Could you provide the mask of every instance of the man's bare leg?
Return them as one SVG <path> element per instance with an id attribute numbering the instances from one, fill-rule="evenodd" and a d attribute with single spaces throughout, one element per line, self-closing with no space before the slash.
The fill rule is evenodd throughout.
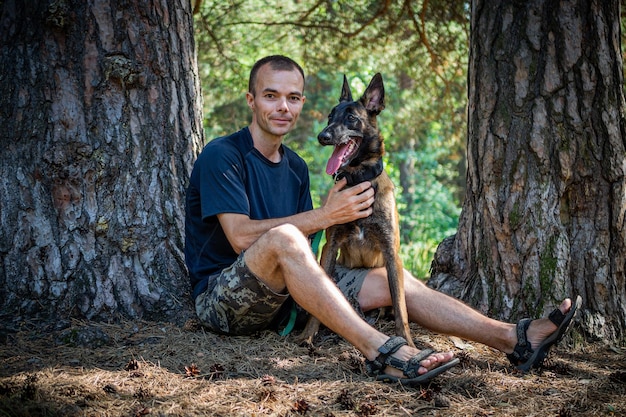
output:
<path id="1" fill-rule="evenodd" d="M 328 328 L 344 338 L 359 350 L 369 360 L 375 359 L 379 354 L 378 349 L 389 337 L 369 325 L 359 316 L 334 283 L 325 273 L 311 252 L 308 240 L 294 226 L 284 225 L 273 229 L 266 233 L 245 252 L 245 260 L 248 268 L 274 291 L 280 293 L 287 290 L 297 303 L 315 316 Z M 450 361 L 453 357 L 452 351 L 433 354 L 421 362 L 422 367 L 418 372 L 422 374 L 442 363 Z M 404 345 L 394 356 L 406 361 L 420 351 Z M 396 369 L 386 369 L 389 374 L 402 376 L 402 372 Z"/>
<path id="2" fill-rule="evenodd" d="M 469 340 L 481 343 L 506 353 L 511 353 L 517 341 L 516 324 L 506 323 L 485 316 L 469 306 L 454 298 L 428 287 L 422 282 L 414 278 L 409 272 L 405 270 L 405 282 L 407 306 L 410 320 L 425 328 L 438 333 L 457 336 Z M 384 268 L 371 271 L 367 276 L 359 295 L 359 300 L 361 307 L 364 311 L 384 306 L 389 306 L 391 302 Z M 557 329 L 556 325 L 546 318 L 532 320 L 527 335 L 533 349 L 537 347 L 543 340 Z M 563 301 L 559 307 L 562 313 L 566 314 L 571 307 L 572 301 L 568 298 Z"/>

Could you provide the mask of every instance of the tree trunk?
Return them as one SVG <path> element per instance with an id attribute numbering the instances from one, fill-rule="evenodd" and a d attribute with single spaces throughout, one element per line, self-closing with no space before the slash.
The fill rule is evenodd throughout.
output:
<path id="1" fill-rule="evenodd" d="M 441 243 L 434 261 L 430 285 L 448 291 L 493 316 L 506 319 L 516 319 L 523 315 L 538 316 L 557 305 L 564 296 L 579 294 L 583 297 L 582 328 L 591 336 L 613 340 L 623 338 L 626 321 L 625 249 L 626 235 L 624 220 L 626 205 L 624 174 L 626 167 L 623 83 L 618 0 L 591 0 L 514 2 L 495 0 L 475 0 L 472 4 L 470 59 L 467 192 L 457 234 Z"/>
<path id="2" fill-rule="evenodd" d="M 0 188 L 0 316 L 81 317 L 96 319 L 131 317 L 180 321 L 190 313 L 189 288 L 183 256 L 184 194 L 191 167 L 202 141 L 201 99 L 195 51 L 191 5 L 188 0 L 146 1 L 98 0 L 86 2 L 77 0 L 29 1 L 8 0 L 2 3 L 0 39 Z"/>

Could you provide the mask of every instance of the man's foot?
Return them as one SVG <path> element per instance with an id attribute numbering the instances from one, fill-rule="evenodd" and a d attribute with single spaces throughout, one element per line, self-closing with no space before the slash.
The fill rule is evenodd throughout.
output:
<path id="1" fill-rule="evenodd" d="M 545 339 L 557 330 L 558 326 L 547 317 L 544 318 L 532 320 L 526 333 L 527 339 L 530 344 L 532 349 L 536 349 L 544 339 Z M 563 315 L 568 315 L 572 305 L 572 300 L 566 297 L 558 308 Z"/>
<path id="2" fill-rule="evenodd" d="M 582 300 L 579 295 L 573 303 L 570 299 L 565 299 L 559 307 L 550 313 L 549 317 L 535 320 L 525 319 L 520 320 L 515 328 L 516 334 L 517 342 L 512 352 L 507 354 L 507 357 L 514 366 L 519 370 L 526 372 L 532 368 L 541 366 L 551 347 L 560 341 L 567 331 L 572 323 L 573 319 L 581 305 Z"/>
<path id="3" fill-rule="evenodd" d="M 376 359 L 372 361 L 367 360 L 368 371 L 376 375 L 378 381 L 393 382 L 399 382 L 405 385 L 416 385 L 429 382 L 433 378 L 459 363 L 459 360 L 455 358 L 452 352 L 435 353 L 431 350 L 427 349 L 420 351 L 408 346 L 406 340 L 401 337 L 396 336 L 388 339 L 378 350 L 380 353 Z"/>
<path id="4" fill-rule="evenodd" d="M 427 356 L 419 361 L 420 366 L 417 371 L 418 375 L 423 375 L 437 367 L 454 359 L 454 354 L 452 351 L 444 352 L 434 352 L 429 349 L 421 351 L 407 346 L 400 349 L 392 356 L 395 358 L 402 361 L 409 361 L 410 359 L 419 355 L 423 355 L 427 354 Z M 402 370 L 388 365 L 383 371 L 387 374 L 399 377 L 403 376 Z"/>

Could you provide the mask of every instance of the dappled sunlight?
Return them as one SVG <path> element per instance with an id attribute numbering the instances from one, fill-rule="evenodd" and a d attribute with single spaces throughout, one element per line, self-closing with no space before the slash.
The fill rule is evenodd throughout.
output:
<path id="1" fill-rule="evenodd" d="M 623 349 L 609 349 L 601 345 L 559 345 L 543 370 L 523 376 L 513 372 L 503 354 L 485 346 L 434 334 L 411 325 L 418 347 L 431 347 L 439 351 L 453 350 L 462 363 L 437 378 L 429 386 L 410 388 L 377 382 L 363 373 L 363 359 L 356 349 L 323 328 L 314 347 L 299 346 L 292 341 L 294 336 L 282 337 L 273 332 L 262 332 L 249 337 L 225 337 L 206 332 L 192 322 L 182 328 L 169 324 L 136 321 L 114 325 L 75 321 L 68 330 L 76 334 L 106 334 L 108 342 L 91 347 L 60 343 L 61 330 L 38 330 L 32 328 L 9 335 L 0 346 L 0 409 L 12 416 L 31 415 L 66 416 L 70 415 L 135 416 L 148 415 L 199 416 L 303 415 L 389 416 L 419 414 L 427 410 L 441 416 L 492 415 L 568 415 L 573 416 L 604 415 L 609 410 L 616 415 L 626 414 L 626 374 L 622 369 Z M 389 334 L 393 322 L 380 321 L 379 329 Z"/>

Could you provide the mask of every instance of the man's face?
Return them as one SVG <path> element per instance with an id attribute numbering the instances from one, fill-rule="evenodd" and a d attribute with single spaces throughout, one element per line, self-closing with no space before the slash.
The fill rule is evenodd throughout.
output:
<path id="1" fill-rule="evenodd" d="M 253 115 L 252 124 L 257 124 L 260 129 L 269 135 L 282 137 L 294 128 L 305 100 L 303 95 L 304 81 L 299 71 L 276 71 L 271 69 L 270 65 L 264 65 L 258 70 L 255 86 L 255 94 L 248 92 L 246 98 Z"/>

